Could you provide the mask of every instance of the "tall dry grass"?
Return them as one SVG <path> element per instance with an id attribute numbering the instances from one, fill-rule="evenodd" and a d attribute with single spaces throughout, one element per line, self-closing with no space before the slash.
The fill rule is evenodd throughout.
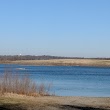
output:
<path id="1" fill-rule="evenodd" d="M 14 74 L 10 72 L 4 72 L 0 77 L 0 92 L 1 94 L 8 93 L 12 93 L 25 95 L 32 96 L 45 95 L 49 95 L 49 91 L 51 87 L 50 85 L 52 84 L 46 85 L 43 83 L 42 83 L 39 85 L 38 85 L 33 81 L 32 80 L 29 76 L 30 75 L 25 74 L 27 75 L 21 75 L 17 73 L 18 74 Z"/>

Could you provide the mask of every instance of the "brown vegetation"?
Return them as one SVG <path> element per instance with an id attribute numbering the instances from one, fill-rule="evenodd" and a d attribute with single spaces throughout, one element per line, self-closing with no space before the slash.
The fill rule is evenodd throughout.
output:
<path id="1" fill-rule="evenodd" d="M 3 55 L 5 56 L 0 56 L 0 63 L 2 64 L 4 63 L 9 64 L 7 63 L 12 64 L 18 64 L 33 65 L 50 65 L 48 66 L 53 65 L 58 65 L 59 67 L 59 65 L 63 66 L 61 65 L 66 66 L 101 66 L 110 67 L 110 58 L 91 58 L 75 57 L 63 57 L 43 55 L 44 56 L 39 56 L 23 55 L 25 56 L 19 55 L 9 56 Z"/>
<path id="2" fill-rule="evenodd" d="M 0 110 L 109 110 L 110 108 L 110 98 L 99 98 L 93 97 L 95 98 L 91 97 L 65 97 L 49 96 L 45 96 L 37 97 L 27 96 L 15 94 L 5 94 L 0 97 Z"/>
<path id="3" fill-rule="evenodd" d="M 49 91 L 48 91 L 49 89 L 48 88 L 51 86 L 47 86 L 49 87 L 47 88 L 45 84 L 43 83 L 39 85 L 38 85 L 30 79 L 28 75 L 22 75 L 22 76 L 18 74 L 14 74 L 6 72 L 7 73 L 2 74 L 0 77 L 0 92 L 1 94 L 10 93 L 19 94 L 31 96 L 47 95 L 49 95 Z"/>
<path id="4" fill-rule="evenodd" d="M 102 67 L 100 66 L 106 67 L 110 67 L 110 60 L 106 60 L 92 59 L 53 59 L 49 60 L 20 60 L 12 61 L 0 62 L 0 63 L 4 64 L 2 63 L 13 64 L 17 64 L 32 65 L 44 65 L 53 66 L 51 65 L 60 66 L 97 66 Z"/>
<path id="5" fill-rule="evenodd" d="M 40 56 L 30 55 L 0 55 L 0 61 L 6 61 L 6 60 L 10 61 L 23 60 L 43 60 L 56 59 L 74 59 L 72 58 L 77 59 L 75 58 L 80 59 L 83 57 L 66 57 L 54 56 L 44 55 Z"/>

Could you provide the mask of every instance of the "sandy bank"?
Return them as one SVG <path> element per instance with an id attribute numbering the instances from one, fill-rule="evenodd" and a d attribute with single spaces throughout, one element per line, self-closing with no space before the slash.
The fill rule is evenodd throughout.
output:
<path id="1" fill-rule="evenodd" d="M 19 110 L 17 109 L 24 110 L 109 110 L 110 108 L 110 98 L 104 98 L 88 97 L 64 97 L 50 96 L 36 97 L 26 96 L 11 94 L 11 96 L 10 94 L 6 95 L 0 96 L 0 110 L 2 109 L 3 110 Z"/>

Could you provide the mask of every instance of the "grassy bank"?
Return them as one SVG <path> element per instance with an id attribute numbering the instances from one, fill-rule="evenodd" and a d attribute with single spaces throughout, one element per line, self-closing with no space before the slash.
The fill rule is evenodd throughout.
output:
<path id="1" fill-rule="evenodd" d="M 6 64 L 17 64 L 32 65 L 44 65 L 53 66 L 51 65 L 58 66 L 97 66 L 102 67 L 100 66 L 106 67 L 110 67 L 110 60 L 106 60 L 96 59 L 53 59 L 51 60 L 23 60 L 9 61 L 0 61 L 1 64 L 5 63 Z"/>
<path id="2" fill-rule="evenodd" d="M 0 110 L 109 110 L 110 108 L 110 98 L 104 98 L 82 97 L 65 97 L 49 96 L 43 96 L 35 97 L 22 95 L 14 94 L 5 94 L 1 96 L 0 97 Z"/>

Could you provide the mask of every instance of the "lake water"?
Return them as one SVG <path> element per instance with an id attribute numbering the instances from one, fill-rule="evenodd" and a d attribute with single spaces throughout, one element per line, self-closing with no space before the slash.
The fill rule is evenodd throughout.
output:
<path id="1" fill-rule="evenodd" d="M 89 67 L 71 66 L 34 66 L 16 65 L 6 65 L 0 64 L 0 74 L 1 74 L 5 71 L 10 70 L 17 73 L 22 74 L 30 74 L 30 77 L 39 84 L 41 82 L 48 84 L 52 83 L 51 93 L 56 94 L 54 95 L 65 96 L 85 96 L 102 97 L 110 97 L 110 68 L 104 67 Z"/>

